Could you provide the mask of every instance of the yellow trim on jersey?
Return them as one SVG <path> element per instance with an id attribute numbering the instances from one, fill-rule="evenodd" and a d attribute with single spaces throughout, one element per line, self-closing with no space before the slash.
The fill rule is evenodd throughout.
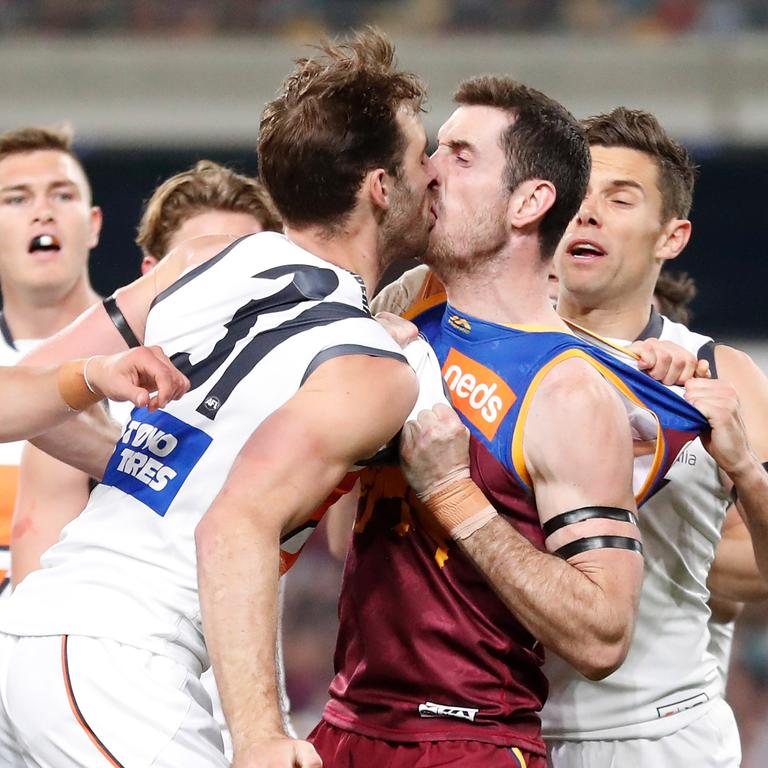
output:
<path id="1" fill-rule="evenodd" d="M 549 332 L 568 334 L 568 329 L 560 327 L 552 327 L 543 325 L 529 324 L 516 324 L 504 323 L 503 326 L 511 329 L 518 330 L 530 333 Z"/>
<path id="2" fill-rule="evenodd" d="M 641 356 L 629 348 L 615 343 L 607 338 L 596 333 L 578 324 L 564 318 L 565 323 L 573 330 L 595 340 L 601 344 L 606 346 L 636 360 L 640 360 Z"/>
<path id="3" fill-rule="evenodd" d="M 447 302 L 447 295 L 444 291 L 433 295 L 425 299 L 419 299 L 401 314 L 401 317 L 410 320 L 422 313 L 441 303 Z"/>
<path id="4" fill-rule="evenodd" d="M 527 763 L 520 749 L 516 747 L 511 747 L 511 751 L 518 760 L 520 764 L 520 768 L 527 768 Z"/>
<path id="5" fill-rule="evenodd" d="M 512 460 L 516 472 L 530 489 L 532 484 L 530 476 L 525 465 L 523 446 L 523 429 L 533 397 L 542 380 L 554 366 L 568 359 L 576 358 L 582 359 L 593 367 L 608 381 L 612 384 L 630 401 L 652 413 L 622 380 L 612 371 L 580 349 L 569 349 L 558 355 L 542 367 L 531 382 L 526 392 L 521 405 L 512 439 Z M 651 469 L 641 489 L 635 496 L 636 501 L 642 499 L 650 488 L 662 464 L 665 448 L 664 436 L 659 422 L 655 415 L 657 428 L 656 447 Z"/>

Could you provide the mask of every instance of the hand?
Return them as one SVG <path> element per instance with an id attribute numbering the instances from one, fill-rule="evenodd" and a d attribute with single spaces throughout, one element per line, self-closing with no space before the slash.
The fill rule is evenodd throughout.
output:
<path id="1" fill-rule="evenodd" d="M 738 397 L 733 386 L 723 380 L 691 379 L 685 384 L 685 398 L 700 411 L 709 421 L 712 431 L 708 434 L 702 434 L 702 443 L 723 471 L 732 479 L 741 472 L 753 466 L 757 461 L 749 444 L 744 424 L 741 417 Z"/>
<path id="2" fill-rule="evenodd" d="M 381 312 L 375 315 L 375 320 L 380 323 L 397 344 L 402 348 L 419 336 L 419 332 L 418 327 L 409 321 L 397 315 L 387 312 Z"/>
<path id="3" fill-rule="evenodd" d="M 403 472 L 409 484 L 420 498 L 424 499 L 449 482 L 470 477 L 469 464 L 469 432 L 453 409 L 443 404 L 436 404 L 432 409 L 420 411 L 416 420 L 409 420 L 403 427 L 400 443 L 400 456 Z"/>
<path id="4" fill-rule="evenodd" d="M 91 387 L 108 399 L 116 401 L 130 401 L 139 407 L 148 407 L 150 411 L 163 407 L 169 402 L 182 396 L 189 388 L 189 381 L 172 364 L 159 347 L 140 347 L 112 356 L 97 356 L 89 359 L 86 365 L 87 380 Z M 157 394 L 152 397 L 152 391 Z"/>
<path id="5" fill-rule="evenodd" d="M 322 768 L 323 762 L 311 743 L 286 736 L 281 736 L 258 742 L 244 752 L 236 752 L 231 768 Z"/>
<path id="6" fill-rule="evenodd" d="M 638 368 L 646 372 L 653 378 L 667 385 L 682 385 L 692 377 L 706 378 L 710 376 L 709 365 L 707 361 L 698 359 L 691 353 L 673 342 L 663 341 L 654 338 L 635 342 L 628 348 L 639 355 Z"/>

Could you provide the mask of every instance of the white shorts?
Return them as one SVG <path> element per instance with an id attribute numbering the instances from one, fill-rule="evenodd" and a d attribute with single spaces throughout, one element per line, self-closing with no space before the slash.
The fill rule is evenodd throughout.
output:
<path id="1" fill-rule="evenodd" d="M 637 739 L 602 741 L 548 741 L 548 759 L 551 768 L 679 768 L 690 765 L 696 768 L 739 768 L 741 761 L 741 748 L 737 726 L 731 709 L 722 699 L 718 699 L 703 716 L 672 734 L 656 739 Z"/>
<path id="2" fill-rule="evenodd" d="M 0 633 L 0 765 L 4 768 L 201 768 L 226 768 L 230 764 L 224 757 L 220 728 L 211 714 L 211 704 L 195 671 L 174 659 L 110 640 L 75 636 L 17 637 Z"/>

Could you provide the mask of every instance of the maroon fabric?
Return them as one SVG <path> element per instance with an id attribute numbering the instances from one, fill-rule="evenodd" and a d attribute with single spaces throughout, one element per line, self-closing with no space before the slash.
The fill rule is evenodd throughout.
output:
<path id="1" fill-rule="evenodd" d="M 502 746 L 474 741 L 437 741 L 402 744 L 371 738 L 333 727 L 322 721 L 309 736 L 323 761 L 325 768 L 532 768 L 546 768 L 546 759 L 539 755 L 533 755 L 519 748 L 522 761 L 508 745 Z"/>
<path id="2" fill-rule="evenodd" d="M 338 727 L 381 739 L 403 742 L 464 739 L 518 747 L 544 755 L 538 713 L 547 695 L 547 682 L 541 671 L 543 649 L 496 596 L 474 566 L 443 533 L 419 522 L 418 502 L 407 487 L 398 467 L 366 470 L 355 533 L 346 564 L 340 600 L 340 627 L 335 657 L 336 673 L 323 719 Z M 511 474 L 495 460 L 483 445 L 471 440 L 472 476 L 495 506 L 526 538 L 543 548 L 543 537 L 535 507 Z"/>

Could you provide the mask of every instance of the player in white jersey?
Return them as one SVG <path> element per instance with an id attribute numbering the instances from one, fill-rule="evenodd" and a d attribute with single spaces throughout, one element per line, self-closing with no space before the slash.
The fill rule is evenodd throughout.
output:
<path id="1" fill-rule="evenodd" d="M 62 538 L 43 558 L 43 569 L 28 575 L 0 614 L 2 638 L 0 757 L 6 765 L 75 766 L 225 766 L 220 736 L 198 677 L 211 657 L 234 742 L 234 766 L 320 764 L 310 744 L 286 738 L 281 721 L 264 716 L 277 694 L 272 674 L 264 674 L 264 661 L 274 658 L 280 539 L 303 527 L 356 460 L 372 455 L 398 431 L 416 399 L 416 381 L 395 343 L 370 316 L 365 295 L 392 257 L 421 253 L 428 239 L 434 174 L 418 112 L 425 91 L 416 77 L 394 70 L 392 46 L 372 31 L 346 46 L 335 46 L 300 67 L 262 117 L 259 151 L 263 179 L 287 225 L 287 236 L 265 232 L 236 241 L 202 237 L 174 251 L 151 273 L 115 293 L 116 307 L 138 340 L 159 343 L 191 381 L 190 393 L 156 414 L 136 410 L 111 456 L 90 457 L 104 475 L 84 513 L 67 526 Z M 125 343 L 101 304 L 46 347 L 52 356 L 75 337 L 86 339 L 92 352 Z"/>
<path id="2" fill-rule="evenodd" d="M 674 764 L 693 761 L 699 766 L 737 766 L 740 761 L 739 738 L 733 717 L 723 698 L 716 660 L 707 650 L 709 613 L 707 580 L 733 486 L 739 497 L 739 508 L 750 529 L 758 562 L 766 569 L 768 520 L 768 478 L 756 456 L 768 456 L 768 382 L 747 356 L 651 312 L 652 294 L 661 265 L 680 254 L 689 240 L 691 225 L 687 218 L 693 192 L 693 165 L 684 149 L 669 138 L 651 114 L 622 109 L 586 121 L 593 162 L 589 192 L 560 245 L 556 259 L 560 287 L 559 314 L 603 335 L 624 342 L 650 335 L 670 339 L 709 361 L 718 382 L 689 382 L 686 395 L 713 424 L 712 438 L 692 442 L 679 456 L 661 490 L 645 504 L 639 519 L 645 548 L 646 570 L 634 640 L 624 665 L 600 683 L 587 681 L 562 661 L 550 655 L 545 670 L 550 680 L 550 698 L 542 714 L 551 764 L 557 768 Z"/>
<path id="3" fill-rule="evenodd" d="M 0 365 L 12 365 L 44 339 L 59 331 L 99 298 L 91 286 L 88 273 L 88 252 L 97 245 L 101 224 L 101 211 L 92 205 L 90 187 L 84 171 L 71 146 L 71 138 L 65 131 L 28 127 L 7 132 L 0 136 L 0 287 L 4 307 L 0 316 Z M 9 545 L 23 443 L 0 445 L 0 589 L 7 584 L 6 574 L 10 567 Z M 42 457 L 47 487 L 58 490 L 56 507 L 77 511 L 84 506 L 88 493 L 88 479 L 84 474 L 48 457 Z"/>

